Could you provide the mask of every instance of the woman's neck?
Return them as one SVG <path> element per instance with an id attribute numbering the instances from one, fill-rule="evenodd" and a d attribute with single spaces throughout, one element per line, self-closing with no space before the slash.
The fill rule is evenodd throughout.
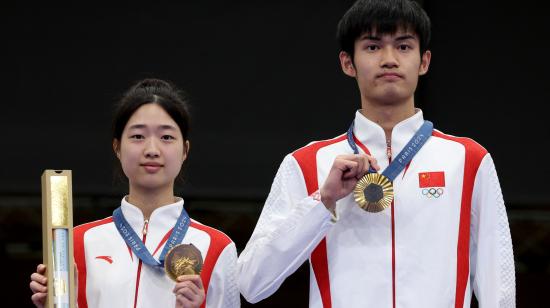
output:
<path id="1" fill-rule="evenodd" d="M 151 215 L 154 210 L 165 205 L 171 204 L 175 202 L 175 198 L 173 192 L 173 188 L 169 187 L 162 189 L 149 190 L 144 188 L 134 187 L 130 186 L 130 191 L 128 196 L 127 201 L 137 207 L 141 210 L 145 219 L 149 219 Z"/>

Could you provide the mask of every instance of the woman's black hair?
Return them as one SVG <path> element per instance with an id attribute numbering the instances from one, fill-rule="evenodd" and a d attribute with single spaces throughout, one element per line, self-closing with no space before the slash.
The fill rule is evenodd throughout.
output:
<path id="1" fill-rule="evenodd" d="M 166 81 L 158 79 L 145 79 L 138 82 L 132 86 L 125 92 L 116 106 L 113 119 L 112 132 L 112 138 L 120 141 L 123 131 L 128 121 L 135 111 L 143 105 L 151 103 L 155 103 L 165 110 L 180 128 L 184 140 L 188 140 L 190 118 L 188 108 L 188 103 L 182 91 L 178 89 L 170 83 Z"/>
<path id="2" fill-rule="evenodd" d="M 352 6 L 344 15 L 338 23 L 337 32 L 337 38 L 339 42 L 341 50 L 349 54 L 353 60 L 354 52 L 355 42 L 361 35 L 374 31 L 378 34 L 392 34 L 401 28 L 405 30 L 413 31 L 419 38 L 421 56 L 427 50 L 431 37 L 431 23 L 427 14 L 417 2 L 410 0 L 357 0 Z"/>

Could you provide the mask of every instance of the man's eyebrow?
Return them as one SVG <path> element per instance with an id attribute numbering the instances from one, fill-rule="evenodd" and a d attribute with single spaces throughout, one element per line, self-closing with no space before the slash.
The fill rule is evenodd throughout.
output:
<path id="1" fill-rule="evenodd" d="M 365 34 L 363 35 L 358 39 L 361 40 L 371 40 L 380 41 L 381 39 L 381 37 L 369 34 Z"/>
<path id="2" fill-rule="evenodd" d="M 405 34 L 405 35 L 400 36 L 394 39 L 397 41 L 401 41 L 410 39 L 414 40 L 418 39 L 413 35 L 409 34 Z"/>
<path id="3" fill-rule="evenodd" d="M 368 34 L 364 34 L 358 39 L 361 40 L 369 40 L 380 41 L 383 39 L 379 36 Z M 395 38 L 396 41 L 401 41 L 410 39 L 414 40 L 418 40 L 417 39 L 414 35 L 410 34 L 405 34 Z"/>

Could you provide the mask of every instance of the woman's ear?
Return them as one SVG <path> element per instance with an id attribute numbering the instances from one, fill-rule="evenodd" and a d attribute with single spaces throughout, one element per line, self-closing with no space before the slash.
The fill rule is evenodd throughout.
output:
<path id="1" fill-rule="evenodd" d="M 188 156 L 190 148 L 190 143 L 187 139 L 184 144 L 183 154 L 182 161 L 182 165 L 185 162 Z"/>
<path id="2" fill-rule="evenodd" d="M 113 139 L 112 146 L 113 146 L 113 150 L 115 153 L 115 154 L 120 161 L 120 143 L 117 139 Z"/>

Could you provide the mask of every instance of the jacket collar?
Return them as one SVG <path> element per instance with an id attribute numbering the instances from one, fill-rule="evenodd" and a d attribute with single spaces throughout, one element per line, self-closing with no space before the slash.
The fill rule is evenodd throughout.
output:
<path id="1" fill-rule="evenodd" d="M 354 135 L 370 152 L 377 160 L 381 168 L 381 171 L 386 168 L 389 163 L 387 155 L 387 149 L 385 132 L 381 126 L 374 122 L 368 119 L 358 110 L 356 113 L 354 121 Z M 422 110 L 417 108 L 414 115 L 402 121 L 395 125 L 392 131 L 391 143 L 392 159 L 393 160 L 411 139 L 424 122 Z"/>
<path id="2" fill-rule="evenodd" d="M 153 211 L 148 221 L 148 231 L 158 230 L 163 234 L 174 227 L 175 223 L 182 211 L 184 204 L 184 200 L 178 197 L 174 203 L 161 206 Z M 143 229 L 145 224 L 145 220 L 141 209 L 132 204 L 127 201 L 127 195 L 121 200 L 121 209 L 125 219 L 127 220 L 130 225 L 138 235 L 142 235 Z"/>

